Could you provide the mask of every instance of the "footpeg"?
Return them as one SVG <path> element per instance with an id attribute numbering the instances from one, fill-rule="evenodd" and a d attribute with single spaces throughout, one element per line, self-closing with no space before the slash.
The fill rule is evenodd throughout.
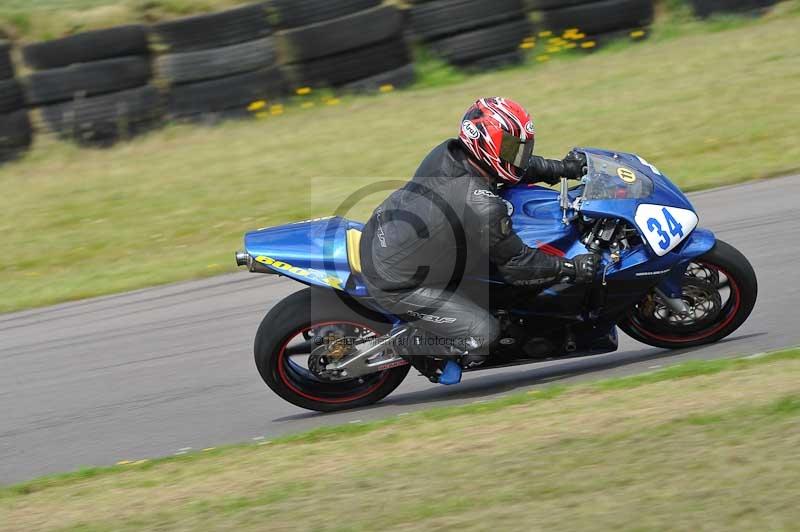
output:
<path id="1" fill-rule="evenodd" d="M 483 365 L 488 359 L 487 355 L 467 354 L 461 358 L 461 365 L 463 369 L 469 369 Z"/>

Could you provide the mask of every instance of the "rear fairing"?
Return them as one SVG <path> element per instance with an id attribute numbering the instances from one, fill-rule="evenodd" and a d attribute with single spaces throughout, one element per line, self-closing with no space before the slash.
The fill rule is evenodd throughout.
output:
<path id="1" fill-rule="evenodd" d="M 363 225 L 340 217 L 329 217 L 298 222 L 258 230 L 246 233 L 244 241 L 246 252 L 260 265 L 277 274 L 284 275 L 307 285 L 344 291 L 356 296 L 367 296 L 366 289 L 357 277 L 352 274 L 348 261 L 346 233 L 349 228 L 363 229 Z"/>

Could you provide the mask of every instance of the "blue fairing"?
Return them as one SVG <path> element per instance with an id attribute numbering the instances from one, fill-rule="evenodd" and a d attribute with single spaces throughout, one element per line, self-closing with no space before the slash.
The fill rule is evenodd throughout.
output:
<path id="1" fill-rule="evenodd" d="M 651 196 L 634 199 L 617 199 L 587 200 L 582 203 L 581 211 L 585 216 L 594 217 L 604 217 L 611 216 L 624 219 L 635 226 L 634 217 L 638 206 L 644 203 L 662 205 L 695 211 L 687 197 L 668 179 L 637 156 L 632 154 L 589 148 L 580 148 L 584 153 L 617 159 L 621 163 L 650 178 L 655 186 Z"/>
<path id="2" fill-rule="evenodd" d="M 559 194 L 555 190 L 539 186 L 526 185 L 506 188 L 502 193 L 504 199 L 511 205 L 513 226 L 522 239 L 528 246 L 571 258 L 589 251 L 580 241 L 576 223 L 564 224 L 562 220 L 563 213 L 559 205 Z M 620 261 L 609 268 L 607 274 L 608 280 L 639 280 L 650 277 L 664 278 L 665 288 L 670 294 L 679 289 L 679 281 L 689 261 L 705 253 L 714 246 L 715 237 L 710 231 L 698 228 L 684 238 L 682 242 L 670 252 L 660 257 L 653 253 L 646 244 L 622 252 Z M 635 228 L 635 213 L 639 204 L 654 204 L 695 211 L 688 199 L 672 182 L 636 155 L 589 148 L 577 148 L 584 153 L 612 158 L 652 180 L 653 190 L 649 195 L 630 199 L 592 199 L 583 201 L 580 215 L 590 219 L 618 218 L 626 221 Z M 585 192 L 582 185 L 570 190 L 570 197 L 573 202 Z M 677 281 L 671 284 L 667 274 L 672 270 L 677 271 Z M 607 266 L 609 257 L 607 253 L 603 260 Z"/>
<path id="3" fill-rule="evenodd" d="M 339 217 L 333 217 L 293 223 L 246 233 L 245 250 L 262 266 L 306 284 L 346 291 L 356 297 L 368 294 L 359 276 L 352 274 L 348 262 L 346 233 L 349 228 L 362 229 L 362 224 Z M 528 246 L 570 258 L 589 251 L 582 241 L 578 223 L 563 224 L 558 192 L 548 188 L 531 185 L 506 187 L 501 194 L 509 206 L 515 231 Z M 680 279 L 689 261 L 703 254 L 714 246 L 715 236 L 709 231 L 698 228 L 685 236 L 679 244 L 661 257 L 645 243 L 623 251 L 618 262 L 607 267 L 607 280 L 631 281 L 654 280 L 670 295 L 680 294 Z M 652 188 L 635 197 L 616 197 L 600 199 L 584 198 L 579 215 L 586 220 L 609 218 L 621 219 L 636 227 L 635 214 L 640 203 L 695 211 L 683 193 L 663 175 L 645 161 L 633 154 L 588 148 L 578 148 L 588 155 L 608 158 L 638 173 L 641 181 L 652 182 Z M 579 185 L 570 191 L 571 202 L 585 195 L 585 185 Z M 605 267 L 610 263 L 607 252 L 603 258 Z"/>
<path id="4" fill-rule="evenodd" d="M 350 280 L 351 272 L 347 256 L 346 230 L 350 228 L 362 229 L 362 224 L 339 217 L 332 217 L 299 222 L 248 232 L 245 236 L 245 248 L 254 260 L 276 272 L 306 284 L 341 290 L 347 290 L 355 295 L 366 295 L 364 286 L 351 286 Z"/>
<path id="5" fill-rule="evenodd" d="M 520 237 L 531 248 L 543 248 L 557 254 L 564 254 L 570 257 L 588 251 L 579 241 L 580 236 L 574 224 L 562 224 L 562 215 L 559 205 L 559 194 L 551 189 L 539 186 L 520 186 L 505 189 L 502 193 L 503 198 L 513 206 L 512 221 L 514 229 Z"/>

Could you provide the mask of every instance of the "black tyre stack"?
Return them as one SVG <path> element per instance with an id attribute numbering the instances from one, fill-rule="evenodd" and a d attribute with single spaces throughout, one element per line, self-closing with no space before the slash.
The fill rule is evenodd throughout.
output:
<path id="1" fill-rule="evenodd" d="M 246 5 L 225 11 L 187 17 L 157 24 L 153 28 L 153 46 L 159 53 L 155 62 L 158 81 L 169 86 L 167 100 L 168 116 L 173 119 L 206 120 L 247 115 L 254 103 L 263 106 L 268 101 L 286 95 L 287 86 L 281 71 L 277 68 L 274 41 L 264 2 Z"/>
<path id="2" fill-rule="evenodd" d="M 18 81 L 14 77 L 14 70 L 11 58 L 11 46 L 8 41 L 0 40 L 0 163 L 13 159 L 23 152 L 31 145 L 32 139 L 31 124 L 25 106 L 22 89 Z"/>
<path id="3" fill-rule="evenodd" d="M 490 2 L 483 0 L 435 0 L 415 3 L 410 10 L 410 28 L 415 38 L 425 43 L 433 53 L 447 62 L 458 66 L 476 68 L 488 68 L 522 62 L 523 55 L 519 45 L 532 34 L 532 27 L 524 11 L 522 0 L 494 0 Z"/>
<path id="4" fill-rule="evenodd" d="M 402 11 L 391 5 L 380 5 L 380 0 L 271 0 L 267 4 L 271 22 L 280 30 L 275 34 L 279 60 L 294 90 L 321 87 L 331 87 L 362 91 L 377 89 L 383 87 L 401 87 L 414 81 L 414 73 L 410 51 L 403 37 L 404 20 Z"/>
<path id="5" fill-rule="evenodd" d="M 65 138 L 92 145 L 107 145 L 155 127 L 162 122 L 163 108 L 158 90 L 150 84 L 152 74 L 148 44 L 148 28 L 142 25 L 129 25 L 83 33 L 61 39 L 31 44 L 22 49 L 23 59 L 35 71 L 23 80 L 25 98 L 28 105 L 39 110 L 45 128 Z"/>
<path id="6" fill-rule="evenodd" d="M 696 15 L 703 18 L 716 14 L 729 13 L 745 13 L 750 12 L 757 13 L 761 10 L 775 4 L 778 0 L 691 0 L 693 10 Z"/>
<path id="7" fill-rule="evenodd" d="M 532 17 L 537 25 L 542 31 L 541 36 L 545 38 L 544 45 L 537 48 L 546 52 L 556 52 L 568 49 L 574 49 L 592 51 L 614 40 L 623 39 L 636 41 L 646 37 L 654 16 L 654 0 L 525 0 L 527 9 L 532 12 Z"/>

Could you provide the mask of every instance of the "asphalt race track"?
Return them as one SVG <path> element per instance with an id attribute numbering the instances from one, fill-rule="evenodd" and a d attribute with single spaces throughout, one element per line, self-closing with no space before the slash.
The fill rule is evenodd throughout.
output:
<path id="1" fill-rule="evenodd" d="M 413 373 L 395 393 L 375 407 L 328 416 L 308 412 L 283 402 L 263 384 L 253 364 L 252 339 L 266 309 L 302 285 L 271 276 L 243 273 L 0 316 L 0 484 L 7 484 L 50 473 L 203 449 L 221 444 L 252 441 L 327 424 L 338 424 L 395 415 L 434 405 L 468 403 L 557 381 L 566 382 L 647 371 L 683 360 L 734 356 L 800 344 L 800 323 L 796 310 L 800 295 L 799 243 L 800 239 L 800 175 L 710 191 L 691 195 L 703 225 L 745 253 L 754 265 L 760 281 L 760 297 L 751 319 L 731 337 L 713 346 L 674 352 L 651 348 L 623 337 L 620 352 L 594 357 L 468 374 L 461 385 L 450 387 L 433 385 Z"/>

